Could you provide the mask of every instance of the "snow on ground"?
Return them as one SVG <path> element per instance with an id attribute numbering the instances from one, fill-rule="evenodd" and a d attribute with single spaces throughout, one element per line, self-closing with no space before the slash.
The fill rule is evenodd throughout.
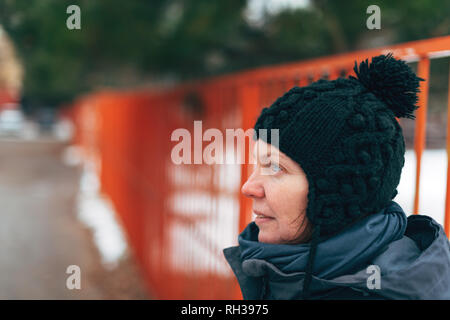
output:
<path id="1" fill-rule="evenodd" d="M 118 266 L 120 259 L 124 257 L 127 252 L 128 246 L 126 240 L 125 232 L 116 217 L 114 206 L 108 197 L 100 193 L 100 184 L 97 172 L 98 168 L 93 162 L 85 161 L 83 163 L 80 149 L 74 146 L 69 146 L 62 155 L 62 161 L 67 165 L 74 166 L 82 164 L 82 171 L 77 198 L 77 207 L 78 219 L 92 230 L 94 238 L 94 242 L 100 254 L 102 262 L 105 268 L 111 270 Z"/>
<path id="2" fill-rule="evenodd" d="M 445 149 L 437 149 L 435 150 L 426 150 L 422 156 L 419 197 L 419 214 L 430 216 L 443 226 L 444 222 L 446 184 L 447 168 L 447 157 Z M 415 186 L 416 157 L 413 150 L 407 150 L 405 156 L 405 165 L 402 171 L 402 175 L 398 189 L 398 195 L 394 199 L 404 210 L 407 215 L 411 214 L 413 210 Z"/>

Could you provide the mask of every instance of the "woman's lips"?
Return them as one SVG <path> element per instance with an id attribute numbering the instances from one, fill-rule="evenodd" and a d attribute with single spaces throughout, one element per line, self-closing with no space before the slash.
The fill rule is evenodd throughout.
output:
<path id="1" fill-rule="evenodd" d="M 255 216 L 256 214 L 255 222 L 261 223 L 268 222 L 274 220 L 274 218 L 263 214 L 259 212 L 254 211 Z"/>
<path id="2" fill-rule="evenodd" d="M 274 220 L 274 218 L 263 216 L 256 216 L 255 221 L 255 223 L 264 223 L 269 222 Z"/>

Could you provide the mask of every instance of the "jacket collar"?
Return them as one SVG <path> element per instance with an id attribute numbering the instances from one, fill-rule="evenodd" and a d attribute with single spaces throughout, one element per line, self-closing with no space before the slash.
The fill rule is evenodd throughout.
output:
<path id="1" fill-rule="evenodd" d="M 408 217 L 408 224 L 404 237 L 399 240 L 394 241 L 369 263 L 381 265 L 381 288 L 376 293 L 387 298 L 398 299 L 450 299 L 450 247 L 448 239 L 442 227 L 431 218 L 426 216 L 413 215 Z M 249 259 L 244 262 L 241 258 L 241 250 L 239 246 L 224 249 L 224 254 L 238 280 L 244 299 L 300 299 L 305 272 L 284 273 L 272 264 L 264 260 L 258 259 Z M 314 276 L 311 283 L 311 298 L 319 299 L 332 289 L 347 287 L 368 294 L 374 292 L 366 287 L 369 275 L 364 268 L 357 272 L 333 278 L 328 280 Z"/>

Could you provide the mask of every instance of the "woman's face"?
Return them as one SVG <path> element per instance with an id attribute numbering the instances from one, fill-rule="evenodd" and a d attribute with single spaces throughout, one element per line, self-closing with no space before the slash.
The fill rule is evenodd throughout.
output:
<path id="1" fill-rule="evenodd" d="M 278 244 L 285 243 L 299 243 L 308 241 L 311 233 L 310 225 L 306 216 L 308 185 L 306 175 L 299 165 L 275 147 L 258 139 L 254 147 L 254 156 L 256 164 L 253 172 L 240 190 L 246 196 L 253 199 L 253 212 L 256 216 L 255 222 L 259 228 L 258 241 L 268 243 Z"/>

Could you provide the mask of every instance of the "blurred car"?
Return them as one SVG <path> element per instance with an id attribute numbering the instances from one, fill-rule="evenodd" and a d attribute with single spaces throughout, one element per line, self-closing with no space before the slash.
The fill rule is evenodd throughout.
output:
<path id="1" fill-rule="evenodd" d="M 21 136 L 24 127 L 25 121 L 25 117 L 21 111 L 12 109 L 7 109 L 9 110 L 4 110 L 0 112 L 0 135 L 6 135 Z"/>
<path id="2" fill-rule="evenodd" d="M 56 111 L 50 108 L 42 108 L 38 113 L 37 119 L 39 124 L 41 133 L 47 133 L 51 134 L 55 124 L 56 118 Z"/>

